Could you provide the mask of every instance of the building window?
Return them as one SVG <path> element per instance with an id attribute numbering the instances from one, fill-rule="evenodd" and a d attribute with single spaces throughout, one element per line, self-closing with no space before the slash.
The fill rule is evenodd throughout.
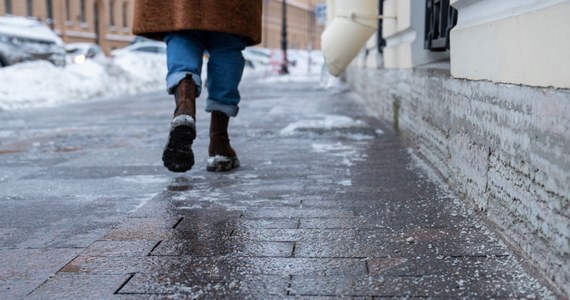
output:
<path id="1" fill-rule="evenodd" d="M 114 14 L 115 8 L 114 10 L 115 1 L 111 0 L 109 6 L 109 24 L 112 28 L 113 27 L 115 26 L 115 12 Z"/>
<path id="2" fill-rule="evenodd" d="M 33 17 L 33 0 L 27 0 L 27 8 L 26 6 L 27 12 L 27 16 Z"/>
<path id="3" fill-rule="evenodd" d="M 86 13 L 85 0 L 80 0 L 80 8 L 79 21 L 83 23 L 87 22 L 85 17 Z"/>
<path id="4" fill-rule="evenodd" d="M 128 2 L 123 2 L 122 15 L 123 28 L 128 28 Z"/>
<path id="5" fill-rule="evenodd" d="M 426 12 L 425 25 L 424 48 L 433 51 L 445 51 L 449 49 L 450 43 L 450 31 L 457 22 L 457 10 L 450 6 L 450 0 L 426 0 Z"/>
<path id="6" fill-rule="evenodd" d="M 48 23 L 53 23 L 53 1 L 51 0 L 46 0 L 47 18 Z"/>
<path id="7" fill-rule="evenodd" d="M 12 14 L 12 0 L 5 0 L 5 13 L 8 14 Z"/>

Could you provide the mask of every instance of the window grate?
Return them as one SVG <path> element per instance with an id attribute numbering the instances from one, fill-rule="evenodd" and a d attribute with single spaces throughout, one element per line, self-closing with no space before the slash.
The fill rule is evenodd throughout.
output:
<path id="1" fill-rule="evenodd" d="M 424 41 L 424 48 L 433 51 L 445 51 L 449 49 L 450 45 L 450 31 L 457 22 L 457 10 L 449 5 L 449 0 L 426 0 L 425 36 Z"/>
<path id="2" fill-rule="evenodd" d="M 386 45 L 386 41 L 384 40 L 382 36 L 383 20 L 379 18 L 378 22 L 378 26 L 377 39 L 378 37 L 377 44 L 377 48 L 380 53 L 382 53 Z M 378 7 L 379 15 L 383 15 L 383 4 L 384 0 L 379 0 L 379 5 Z"/>

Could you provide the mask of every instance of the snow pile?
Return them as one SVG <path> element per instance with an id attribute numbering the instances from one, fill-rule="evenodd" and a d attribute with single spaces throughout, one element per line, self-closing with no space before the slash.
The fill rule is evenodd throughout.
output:
<path id="1" fill-rule="evenodd" d="M 82 64 L 70 64 L 63 68 L 57 67 L 46 61 L 36 61 L 18 64 L 0 69 L 0 110 L 13 109 L 27 107 L 51 106 L 91 98 L 130 94 L 164 89 L 164 79 L 166 75 L 166 61 L 164 56 L 134 53 L 100 63 L 89 60 Z"/>
<path id="2" fill-rule="evenodd" d="M 20 108 L 53 106 L 65 103 L 81 101 L 98 97 L 108 97 L 124 95 L 131 95 L 143 92 L 160 91 L 165 91 L 166 63 L 165 55 L 136 52 L 131 52 L 111 59 L 107 59 L 100 62 L 89 60 L 82 64 L 69 64 L 64 67 L 57 67 L 46 61 L 37 61 L 22 63 L 0 69 L 0 111 Z M 291 63 L 289 67 L 290 74 L 282 77 L 278 74 L 281 64 L 281 51 L 276 49 L 253 48 L 243 55 L 251 61 L 244 71 L 244 80 L 256 79 L 273 82 L 307 81 L 318 82 L 324 60 L 320 51 L 292 50 L 288 51 L 288 56 Z M 207 61 L 205 61 L 202 76 L 203 82 L 206 82 L 206 71 Z"/>

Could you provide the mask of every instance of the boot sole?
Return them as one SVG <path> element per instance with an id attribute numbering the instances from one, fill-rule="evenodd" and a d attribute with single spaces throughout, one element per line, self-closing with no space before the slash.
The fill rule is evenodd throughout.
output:
<path id="1" fill-rule="evenodd" d="M 226 172 L 239 167 L 240 166 L 240 162 L 238 158 L 236 157 L 214 156 L 216 157 L 209 157 L 208 161 L 207 170 L 207 171 L 212 172 Z"/>
<path id="2" fill-rule="evenodd" d="M 172 172 L 185 172 L 191 169 L 194 164 L 194 155 L 191 147 L 194 139 L 196 138 L 196 130 L 194 121 L 189 117 L 181 121 L 178 117 L 173 120 L 171 129 L 169 134 L 169 138 L 163 152 L 162 159 L 165 167 Z"/>

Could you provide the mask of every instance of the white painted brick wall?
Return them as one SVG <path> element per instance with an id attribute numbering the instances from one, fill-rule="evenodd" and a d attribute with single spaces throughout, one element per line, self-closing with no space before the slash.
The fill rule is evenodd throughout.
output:
<path id="1" fill-rule="evenodd" d="M 465 196 L 474 209 L 478 209 L 500 228 L 506 237 L 521 249 L 526 256 L 542 269 L 565 294 L 570 295 L 570 91 L 550 88 L 539 88 L 455 79 L 441 71 L 409 70 L 364 69 L 352 67 L 347 72 L 348 81 L 363 97 L 371 109 L 384 119 L 394 123 L 396 110 L 399 131 L 412 140 L 422 153 L 446 178 L 450 185 Z"/>

